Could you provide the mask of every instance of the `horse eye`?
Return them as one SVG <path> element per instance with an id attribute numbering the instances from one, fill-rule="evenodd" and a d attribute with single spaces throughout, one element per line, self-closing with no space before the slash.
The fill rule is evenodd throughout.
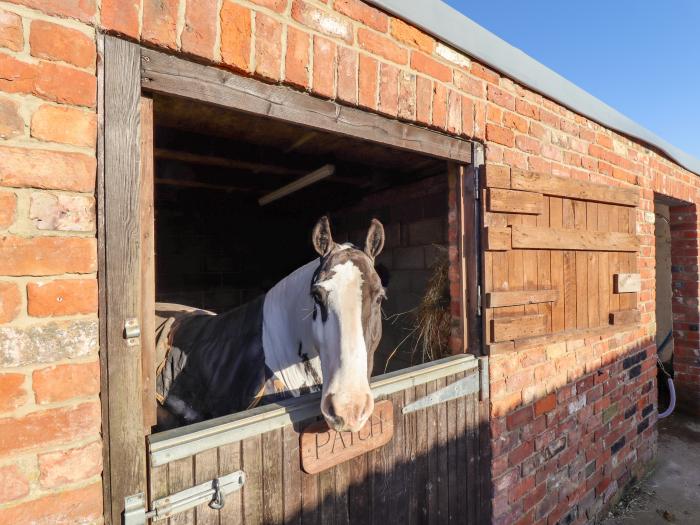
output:
<path id="1" fill-rule="evenodd" d="M 316 303 L 320 305 L 324 303 L 325 296 L 324 291 L 319 287 L 317 286 L 311 289 L 311 295 L 313 299 Z"/>

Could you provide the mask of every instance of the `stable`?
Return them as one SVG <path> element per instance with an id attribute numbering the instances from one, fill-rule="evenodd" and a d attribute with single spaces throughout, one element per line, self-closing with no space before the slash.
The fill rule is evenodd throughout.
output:
<path id="1" fill-rule="evenodd" d="M 700 413 L 697 292 L 699 163 L 439 2 L 282 0 L 42 2 L 0 2 L 0 60 L 20 81 L 1 80 L 0 235 L 0 523 L 68 522 L 141 523 L 593 523 L 653 463 L 657 414 L 667 407 L 667 372 L 674 377 L 679 409 Z M 373 218 L 382 223 L 382 250 L 367 250 L 382 286 L 382 335 L 367 367 L 372 409 L 359 429 L 337 430 L 328 424 L 319 383 L 273 401 L 261 395 L 238 409 L 164 421 L 162 380 L 172 338 L 163 335 L 157 305 L 168 303 L 219 314 L 252 304 L 297 269 L 319 259 L 314 233 L 325 215 L 338 247 L 363 250 Z M 657 348 L 663 363 L 657 383 Z"/>

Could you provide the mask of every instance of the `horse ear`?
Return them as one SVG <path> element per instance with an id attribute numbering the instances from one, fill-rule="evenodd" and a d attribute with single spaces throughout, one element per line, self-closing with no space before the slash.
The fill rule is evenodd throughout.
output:
<path id="1" fill-rule="evenodd" d="M 334 244 L 331 233 L 329 221 L 327 216 L 322 216 L 317 222 L 312 233 L 312 242 L 315 249 L 319 255 L 323 256 L 330 252 Z"/>
<path id="2" fill-rule="evenodd" d="M 380 254 L 383 248 L 385 240 L 385 235 L 382 223 L 376 219 L 372 219 L 372 221 L 367 235 L 364 252 L 373 259 Z"/>

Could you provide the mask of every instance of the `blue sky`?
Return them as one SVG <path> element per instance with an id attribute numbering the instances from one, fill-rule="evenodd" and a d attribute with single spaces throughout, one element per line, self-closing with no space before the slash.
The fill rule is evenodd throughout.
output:
<path id="1" fill-rule="evenodd" d="M 544 0 L 517 1 L 513 0 L 486 1 L 444 0 L 479 24 L 679 148 L 700 159 L 700 0 L 588 0 L 579 2 Z"/>

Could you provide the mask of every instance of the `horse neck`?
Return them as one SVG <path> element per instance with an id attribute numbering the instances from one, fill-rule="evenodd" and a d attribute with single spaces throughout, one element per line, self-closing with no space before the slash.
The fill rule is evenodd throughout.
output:
<path id="1" fill-rule="evenodd" d="M 266 362 L 273 372 L 279 373 L 289 388 L 295 389 L 299 388 L 298 383 L 308 381 L 303 372 L 302 359 L 299 354 L 300 346 L 310 359 L 317 358 L 319 352 L 313 347 L 312 328 L 313 301 L 310 295 L 310 286 L 314 273 L 319 265 L 319 260 L 314 260 L 298 269 L 276 284 L 265 296 L 263 315 L 263 345 L 265 352 Z"/>

